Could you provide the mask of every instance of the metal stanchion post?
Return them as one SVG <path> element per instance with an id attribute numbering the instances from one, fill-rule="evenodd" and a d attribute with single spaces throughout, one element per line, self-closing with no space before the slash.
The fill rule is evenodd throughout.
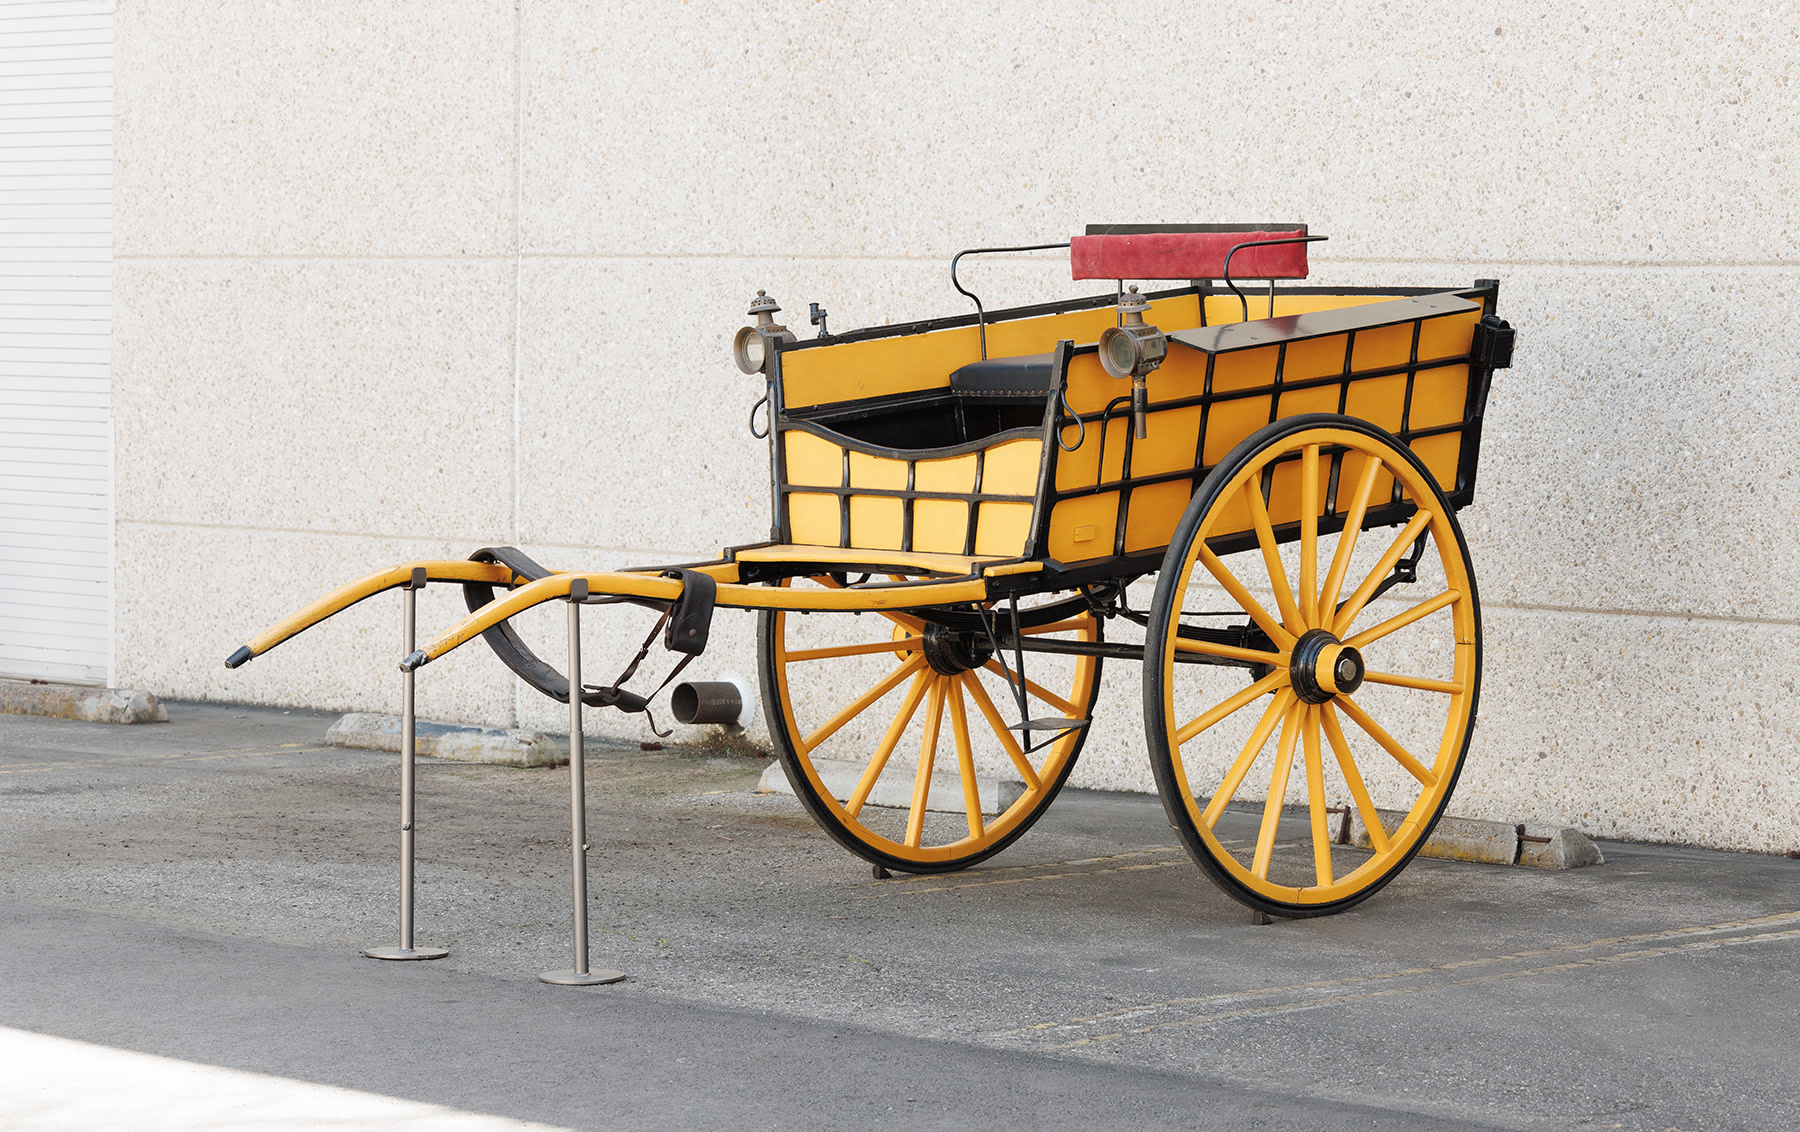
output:
<path id="1" fill-rule="evenodd" d="M 580 646 L 580 606 L 588 597 L 586 579 L 578 579 L 572 584 L 568 602 L 568 667 L 570 723 L 569 756 L 571 791 L 571 843 L 572 847 L 574 968 L 542 973 L 539 977 L 543 982 L 560 985 L 597 985 L 621 981 L 627 976 L 621 971 L 609 969 L 589 971 L 587 907 L 587 858 Z"/>
<path id="2" fill-rule="evenodd" d="M 429 960 L 445 957 L 449 950 L 439 947 L 414 947 L 414 771 L 416 736 L 414 672 L 403 669 L 401 735 L 401 840 L 400 939 L 398 947 L 373 947 L 365 949 L 362 954 L 370 958 L 388 960 Z M 404 655 L 410 655 L 416 649 L 416 594 L 427 584 L 426 569 L 414 568 L 410 581 L 403 587 L 403 617 Z"/>

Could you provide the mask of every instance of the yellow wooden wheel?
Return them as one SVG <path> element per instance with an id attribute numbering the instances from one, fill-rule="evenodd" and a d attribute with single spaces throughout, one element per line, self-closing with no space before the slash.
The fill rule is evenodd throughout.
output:
<path id="1" fill-rule="evenodd" d="M 1146 643 L 1145 716 L 1152 765 L 1170 821 L 1202 868 L 1232 896 L 1271 915 L 1308 916 L 1340 911 L 1372 895 L 1406 866 L 1442 815 L 1458 777 L 1475 719 L 1480 677 L 1480 618 L 1474 573 L 1455 515 L 1425 466 L 1392 434 L 1353 418 L 1318 414 L 1279 420 L 1250 437 L 1223 459 L 1191 501 L 1160 570 Z M 1344 844 L 1353 813 L 1367 832 L 1367 850 Z M 1366 520 L 1394 523 L 1361 530 Z"/>
<path id="2" fill-rule="evenodd" d="M 1086 728 L 1024 733 L 1008 727 L 1020 721 L 1017 702 L 975 610 L 807 614 L 766 610 L 760 620 L 759 663 L 763 696 L 776 752 L 797 795 L 820 825 L 844 846 L 883 868 L 916 873 L 951 871 L 969 866 L 1005 848 L 1040 816 L 1066 780 L 1085 739 Z M 1102 665 L 1098 657 L 1026 651 L 1027 719 L 1090 719 Z M 1021 609 L 1021 635 L 1029 642 L 1100 640 L 1100 623 L 1081 600 L 1066 599 Z M 842 585 L 841 579 L 793 579 L 796 586 Z M 1010 632 L 1008 612 L 995 608 L 993 627 Z"/>

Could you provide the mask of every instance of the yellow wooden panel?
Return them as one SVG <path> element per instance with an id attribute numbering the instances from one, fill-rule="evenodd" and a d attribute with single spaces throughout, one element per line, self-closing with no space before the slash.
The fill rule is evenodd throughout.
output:
<path id="1" fill-rule="evenodd" d="M 1249 435 L 1269 422 L 1270 398 L 1265 396 L 1218 401 L 1211 406 L 1208 416 L 1203 462 L 1206 467 L 1214 466 L 1234 447 Z"/>
<path id="2" fill-rule="evenodd" d="M 781 356 L 784 402 L 790 408 L 944 387 L 952 370 L 981 358 L 979 334 L 975 326 L 790 351 Z M 1096 342 L 1102 330 L 1118 322 L 1113 306 L 988 324 L 988 356 L 996 358 L 1050 352 L 1061 339 L 1083 344 Z M 1194 295 L 1184 295 L 1153 301 L 1145 320 L 1169 332 L 1199 325 L 1199 309 Z"/>
<path id="3" fill-rule="evenodd" d="M 931 460 L 921 460 L 916 463 L 914 487 L 920 491 L 968 493 L 974 490 L 977 456 L 973 453 L 965 455 Z"/>
<path id="4" fill-rule="evenodd" d="M 1207 354 L 1178 345 L 1173 345 L 1162 365 L 1146 377 L 1147 392 L 1152 409 L 1160 402 L 1197 397 L 1204 393 L 1207 361 Z M 1117 380 L 1116 385 L 1129 395 L 1129 380 Z"/>
<path id="5" fill-rule="evenodd" d="M 849 549 L 793 545 L 775 545 L 741 549 L 733 555 L 737 562 L 785 563 L 800 561 L 850 564 L 891 565 L 908 570 L 931 571 L 954 574 L 972 573 L 976 565 L 984 560 L 953 554 L 937 554 Z"/>
<path id="6" fill-rule="evenodd" d="M 1283 390 L 1278 403 L 1278 418 L 1313 412 L 1337 413 L 1341 386 L 1335 384 L 1298 390 Z"/>
<path id="7" fill-rule="evenodd" d="M 849 454 L 850 486 L 858 488 L 883 488 L 904 491 L 907 487 L 908 467 L 907 461 L 872 455 L 852 450 Z"/>
<path id="8" fill-rule="evenodd" d="M 960 553 L 966 544 L 969 504 L 960 501 L 919 499 L 914 502 L 913 538 L 912 543 L 914 550 L 928 552 Z"/>
<path id="9" fill-rule="evenodd" d="M 1021 555 L 1031 532 L 1031 525 L 1035 506 L 1029 503 L 1001 503 L 987 502 L 979 505 L 975 551 L 978 555 Z"/>
<path id="10" fill-rule="evenodd" d="M 840 545 L 841 525 L 839 501 L 836 496 L 805 493 L 795 493 L 788 496 L 789 518 L 792 541 L 796 543 L 835 546 Z"/>
<path id="11" fill-rule="evenodd" d="M 1058 490 L 1066 491 L 1099 483 L 1098 463 L 1101 447 L 1101 429 L 1090 424 L 1081 435 L 1081 443 L 1072 451 L 1058 451 L 1055 461 L 1055 485 Z M 1074 430 L 1065 431 L 1064 442 L 1073 442 L 1075 438 Z"/>
<path id="12" fill-rule="evenodd" d="M 1447 316 L 1423 321 L 1420 332 L 1418 358 L 1422 362 L 1469 354 L 1474 329 L 1482 313 L 1479 309 L 1463 314 Z"/>
<path id="13" fill-rule="evenodd" d="M 786 448 L 786 474 L 788 484 L 796 486 L 843 486 L 843 449 L 839 446 L 809 433 L 798 430 L 789 430 L 784 433 Z"/>
<path id="14" fill-rule="evenodd" d="M 1178 480 L 1136 488 L 1129 497 L 1125 549 L 1129 553 L 1140 553 L 1166 547 L 1189 502 L 1192 486 L 1190 481 Z"/>
<path id="15" fill-rule="evenodd" d="M 903 541 L 904 506 L 901 498 L 886 496 L 852 495 L 850 499 L 850 545 L 854 547 L 899 550 Z"/>
<path id="16" fill-rule="evenodd" d="M 1244 321 L 1244 306 L 1236 296 L 1227 291 L 1224 295 L 1213 295 L 1206 298 L 1207 325 Z M 1261 293 L 1257 294 L 1255 286 L 1245 287 L 1245 299 L 1248 305 L 1248 318 L 1253 321 L 1268 317 L 1270 313 L 1266 284 Z M 1240 281 L 1240 288 L 1245 285 Z"/>
<path id="17" fill-rule="evenodd" d="M 1414 382 L 1409 427 L 1415 429 L 1460 422 L 1463 418 L 1467 400 L 1468 382 L 1468 366 L 1451 366 L 1418 372 Z"/>
<path id="18" fill-rule="evenodd" d="M 789 409 L 948 386 L 948 376 L 956 368 L 981 358 L 976 328 L 966 327 L 925 334 L 914 334 L 791 351 L 780 356 L 784 403 Z"/>
<path id="19" fill-rule="evenodd" d="M 1026 319 L 989 323 L 987 332 L 990 357 L 1001 357 L 1050 352 L 1060 340 L 1069 340 L 1079 345 L 1096 342 L 1103 329 L 1118 324 L 1116 307 L 1108 306 Z M 1199 311 L 1196 296 L 1189 294 L 1154 300 L 1143 316 L 1146 322 L 1167 332 L 1199 326 Z"/>
<path id="20" fill-rule="evenodd" d="M 1406 390 L 1406 374 L 1396 374 L 1383 377 L 1360 379 L 1352 382 L 1347 395 L 1345 411 L 1348 415 L 1364 419 L 1390 431 L 1397 432 L 1401 426 Z"/>
<path id="21" fill-rule="evenodd" d="M 1449 433 L 1415 440 L 1410 446 L 1425 464 L 1444 492 L 1454 490 L 1462 437 L 1462 433 Z"/>
<path id="22" fill-rule="evenodd" d="M 1146 438 L 1134 441 L 1131 474 L 1141 476 L 1191 469 L 1195 463 L 1202 410 L 1199 405 L 1185 408 L 1150 412 L 1146 418 Z M 1116 441 L 1123 448 L 1123 436 L 1109 439 L 1109 447 Z"/>
<path id="23" fill-rule="evenodd" d="M 1279 358 L 1278 347 L 1272 345 L 1260 348 L 1230 352 L 1216 356 L 1213 372 L 1213 389 L 1215 393 L 1263 387 L 1273 383 Z"/>
<path id="24" fill-rule="evenodd" d="M 1048 553 L 1051 558 L 1067 563 L 1112 556 L 1117 518 L 1118 494 L 1114 492 L 1061 501 L 1056 505 L 1051 518 Z"/>
<path id="25" fill-rule="evenodd" d="M 1042 441 L 1037 439 L 1023 439 L 1003 443 L 985 450 L 984 465 L 980 490 L 984 494 L 1021 495 L 1030 496 L 1036 494 L 1042 453 Z M 985 510 L 982 521 L 986 521 Z"/>
<path id="26" fill-rule="evenodd" d="M 1338 375 L 1344 372 L 1348 342 L 1348 335 L 1334 335 L 1321 338 L 1290 342 L 1287 347 L 1282 369 L 1284 383 Z"/>
<path id="27" fill-rule="evenodd" d="M 1403 366 L 1410 364 L 1415 322 L 1406 323 L 1357 332 L 1353 349 L 1353 368 L 1358 371 Z"/>
<path id="28" fill-rule="evenodd" d="M 1103 410 L 1108 403 L 1122 395 L 1129 396 L 1130 384 L 1128 380 L 1116 379 L 1107 374 L 1099 362 L 1097 354 L 1084 354 L 1072 358 L 1070 363 L 1066 396 L 1069 408 L 1078 413 L 1095 413 Z"/>
<path id="29" fill-rule="evenodd" d="M 1399 296 L 1310 294 L 1306 295 L 1277 294 L 1274 313 L 1281 316 L 1337 309 L 1386 301 Z M 1222 295 L 1213 295 L 1206 298 L 1207 324 L 1232 323 L 1242 321 L 1242 308 L 1237 297 L 1227 292 Z M 1266 285 L 1259 296 L 1252 281 L 1239 281 L 1248 301 L 1251 319 L 1267 318 L 1269 306 Z"/>

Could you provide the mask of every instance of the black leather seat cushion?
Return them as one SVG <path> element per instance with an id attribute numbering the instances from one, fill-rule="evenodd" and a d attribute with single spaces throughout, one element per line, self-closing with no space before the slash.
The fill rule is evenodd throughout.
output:
<path id="1" fill-rule="evenodd" d="M 968 364 L 954 371 L 950 376 L 949 383 L 952 393 L 960 397 L 1003 400 L 1041 399 L 1049 395 L 1054 375 L 1051 353 L 1002 358 L 991 358 Z"/>

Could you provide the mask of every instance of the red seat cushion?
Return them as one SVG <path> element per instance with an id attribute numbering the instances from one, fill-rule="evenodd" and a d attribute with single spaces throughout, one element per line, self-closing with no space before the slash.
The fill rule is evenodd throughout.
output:
<path id="1" fill-rule="evenodd" d="M 1223 278 L 1226 255 L 1237 245 L 1263 240 L 1300 236 L 1301 230 L 1279 232 L 1148 233 L 1077 236 L 1071 237 L 1071 266 L 1073 279 L 1134 279 L 1159 280 Z M 1308 277 L 1306 243 L 1244 249 L 1231 258 L 1231 274 L 1234 279 L 1300 279 Z"/>

